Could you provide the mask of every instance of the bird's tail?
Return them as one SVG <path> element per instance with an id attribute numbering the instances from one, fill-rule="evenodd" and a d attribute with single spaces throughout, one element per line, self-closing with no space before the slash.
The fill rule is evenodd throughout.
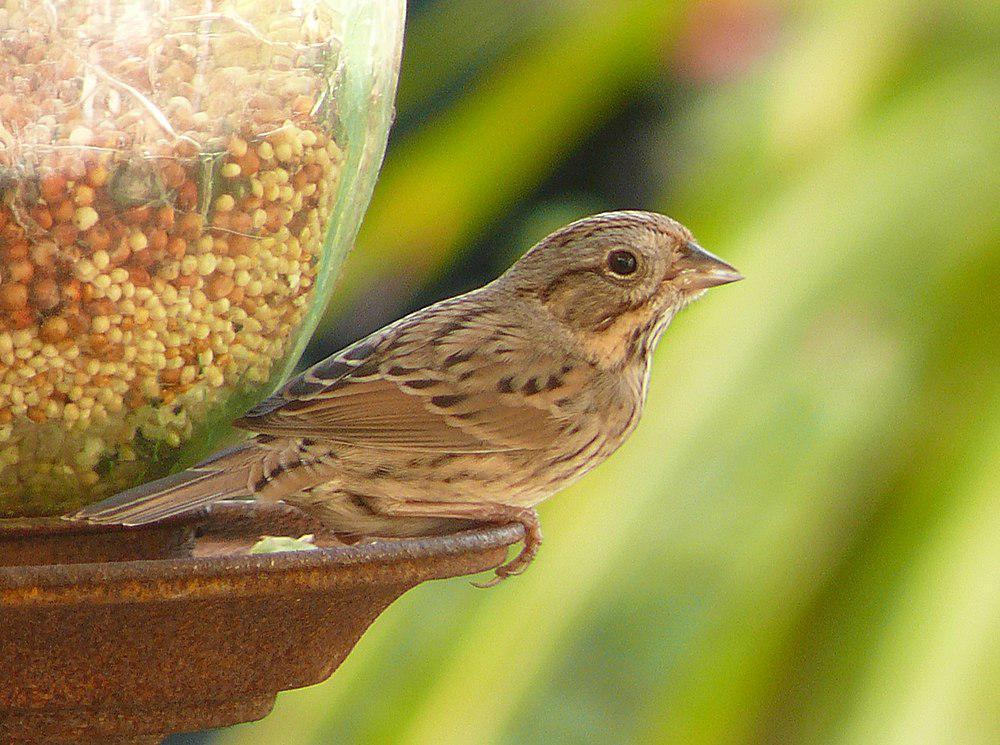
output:
<path id="1" fill-rule="evenodd" d="M 258 447 L 253 440 L 221 451 L 190 469 L 126 490 L 100 502 L 87 506 L 67 519 L 106 524 L 119 524 L 129 526 L 142 525 L 196 509 L 224 499 L 249 496 L 253 494 L 251 476 L 260 456 Z"/>

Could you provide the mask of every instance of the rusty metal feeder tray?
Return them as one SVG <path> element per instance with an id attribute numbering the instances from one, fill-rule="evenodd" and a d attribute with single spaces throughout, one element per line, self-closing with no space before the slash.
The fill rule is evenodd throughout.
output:
<path id="1" fill-rule="evenodd" d="M 267 715 L 278 691 L 319 683 L 334 672 L 377 616 L 405 591 L 426 580 L 478 573 L 499 565 L 523 532 L 519 525 L 485 527 L 438 537 L 323 546 L 320 550 L 248 555 L 245 550 L 261 535 L 300 535 L 313 527 L 286 510 L 248 505 L 227 505 L 206 516 L 137 529 L 97 527 L 52 520 L 0 520 L 0 743 L 156 743 L 169 734 L 250 721 Z M 192 520 L 201 520 L 197 535 Z"/>

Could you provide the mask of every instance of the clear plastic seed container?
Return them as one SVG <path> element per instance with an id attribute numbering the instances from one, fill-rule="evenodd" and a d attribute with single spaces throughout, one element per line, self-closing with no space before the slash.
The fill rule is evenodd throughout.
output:
<path id="1" fill-rule="evenodd" d="M 402 0 L 0 0 L 0 517 L 57 514 L 189 464 L 234 435 L 227 422 L 268 393 L 291 371 L 329 297 L 333 275 L 356 235 L 384 151 L 398 71 L 404 9 Z"/>

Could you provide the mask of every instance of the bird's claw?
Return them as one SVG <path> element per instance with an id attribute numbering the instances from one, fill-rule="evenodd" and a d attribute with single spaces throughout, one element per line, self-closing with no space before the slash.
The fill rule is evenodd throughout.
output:
<path id="1" fill-rule="evenodd" d="M 525 534 L 523 548 L 514 559 L 501 565 L 494 570 L 495 576 L 486 582 L 472 582 L 472 586 L 482 589 L 494 587 L 509 577 L 519 575 L 525 572 L 534 559 L 540 547 L 542 538 L 536 515 L 532 515 L 531 519 L 523 519 L 522 524 Z"/>

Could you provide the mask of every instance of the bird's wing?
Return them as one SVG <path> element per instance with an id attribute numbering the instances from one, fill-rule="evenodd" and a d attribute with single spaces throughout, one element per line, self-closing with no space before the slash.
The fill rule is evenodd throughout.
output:
<path id="1" fill-rule="evenodd" d="M 573 397 L 587 395 L 584 372 L 540 351 L 516 324 L 502 322 L 500 312 L 460 301 L 433 306 L 381 330 L 307 370 L 236 422 L 237 426 L 259 433 L 313 438 L 368 448 L 422 452 L 493 452 L 547 448 L 568 426 L 564 405 Z"/>

